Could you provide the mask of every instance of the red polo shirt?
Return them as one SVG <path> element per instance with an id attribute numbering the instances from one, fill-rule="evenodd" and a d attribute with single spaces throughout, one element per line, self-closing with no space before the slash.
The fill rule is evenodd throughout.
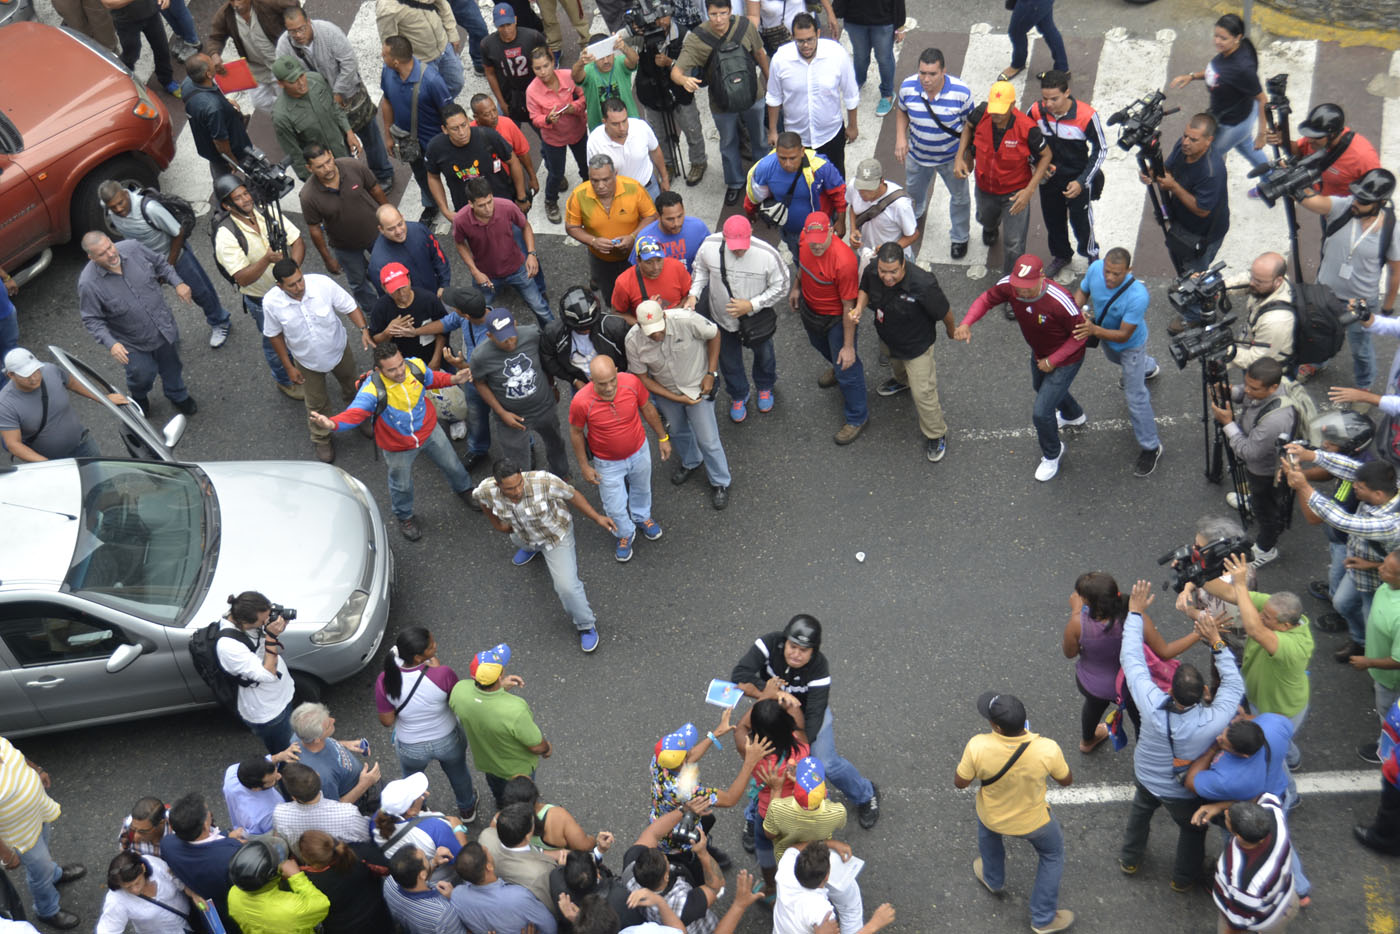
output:
<path id="1" fill-rule="evenodd" d="M 691 287 L 691 276 L 682 261 L 669 256 L 663 258 L 662 271 L 656 279 L 648 279 L 643 275 L 646 293 L 644 298 L 638 282 L 637 266 L 630 267 L 618 276 L 611 299 L 613 307 L 622 314 L 633 315 L 640 302 L 648 298 L 658 301 L 664 309 L 679 307 L 685 300 Z"/>
<path id="2" fill-rule="evenodd" d="M 829 246 L 821 256 L 815 256 L 807 242 L 801 243 L 799 267 L 801 296 L 811 310 L 817 314 L 835 316 L 843 313 L 842 300 L 856 301 L 859 292 L 858 261 L 854 251 L 843 241 L 833 236 Z"/>
<path id="3" fill-rule="evenodd" d="M 632 373 L 622 372 L 618 374 L 618 386 L 613 400 L 605 401 L 598 396 L 592 382 L 574 394 L 569 409 L 569 422 L 571 426 L 586 429 L 589 447 L 595 458 L 612 461 L 624 460 L 637 453 L 646 442 L 645 432 L 640 410 L 649 400 L 649 393 L 638 377 Z"/>

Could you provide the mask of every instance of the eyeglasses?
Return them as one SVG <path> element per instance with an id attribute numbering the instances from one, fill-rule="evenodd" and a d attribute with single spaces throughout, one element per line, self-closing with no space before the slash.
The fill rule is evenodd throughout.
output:
<path id="1" fill-rule="evenodd" d="M 794 42 L 799 45 L 815 45 L 818 41 L 819 37 L 815 36 L 808 38 L 794 38 Z"/>

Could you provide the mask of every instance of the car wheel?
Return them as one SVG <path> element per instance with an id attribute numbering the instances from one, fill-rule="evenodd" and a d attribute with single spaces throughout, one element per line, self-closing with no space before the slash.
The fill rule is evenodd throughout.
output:
<path id="1" fill-rule="evenodd" d="M 300 671 L 292 672 L 295 688 L 293 704 L 321 702 L 323 694 L 326 688 L 326 683 L 316 676 Z"/>
<path id="2" fill-rule="evenodd" d="M 75 189 L 70 209 L 74 245 L 78 244 L 87 232 L 97 230 L 115 236 L 115 231 L 108 225 L 104 208 L 98 199 L 97 190 L 103 182 L 113 179 L 124 186 L 157 187 L 157 174 L 154 169 L 135 156 L 125 155 L 111 159 L 89 173 Z"/>

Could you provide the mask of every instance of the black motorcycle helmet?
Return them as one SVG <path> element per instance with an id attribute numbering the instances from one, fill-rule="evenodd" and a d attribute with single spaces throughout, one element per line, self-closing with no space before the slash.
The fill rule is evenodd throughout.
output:
<path id="1" fill-rule="evenodd" d="M 582 287 L 576 286 L 570 288 L 564 293 L 559 302 L 559 313 L 567 328 L 572 331 L 587 331 L 596 326 L 602 316 L 601 308 L 595 295 Z"/>
<path id="2" fill-rule="evenodd" d="M 1314 139 L 1320 139 L 1339 135 L 1344 131 L 1346 124 L 1344 112 L 1341 107 L 1333 103 L 1321 103 L 1311 109 L 1306 119 L 1298 125 L 1299 135 Z"/>
<path id="3" fill-rule="evenodd" d="M 1322 440 L 1335 445 L 1340 453 L 1350 455 L 1362 450 L 1371 443 L 1375 434 L 1375 425 L 1369 417 L 1350 410 L 1333 410 L 1319 417 L 1312 425 L 1320 432 Z"/>
<path id="4" fill-rule="evenodd" d="M 249 839 L 233 856 L 228 866 L 228 881 L 239 888 L 251 892 L 259 890 L 278 877 L 280 863 L 287 858 L 288 852 L 277 845 L 280 841 L 271 841 L 265 835 Z"/>
<path id="5" fill-rule="evenodd" d="M 1376 168 L 1368 171 L 1359 179 L 1349 185 L 1349 190 L 1357 203 L 1368 204 L 1384 202 L 1389 200 L 1396 186 L 1396 176 L 1384 168 Z"/>
<path id="6" fill-rule="evenodd" d="M 229 174 L 224 174 L 215 179 L 213 186 L 213 191 L 215 202 L 221 205 L 226 204 L 232 193 L 238 188 L 243 186 L 243 182 L 236 176 Z"/>
<path id="7" fill-rule="evenodd" d="M 793 617 L 785 627 L 782 634 L 784 639 L 804 648 L 819 650 L 821 646 L 822 634 L 821 623 L 814 617 L 807 614 L 800 614 Z"/>

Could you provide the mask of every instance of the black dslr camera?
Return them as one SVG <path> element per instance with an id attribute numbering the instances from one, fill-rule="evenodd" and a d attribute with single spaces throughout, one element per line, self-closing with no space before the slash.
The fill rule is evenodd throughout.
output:
<path id="1" fill-rule="evenodd" d="M 261 206 L 276 202 L 291 192 L 295 186 L 295 181 L 286 171 L 286 165 L 282 163 L 272 163 L 262 151 L 256 147 L 250 147 L 242 153 L 237 163 L 238 168 L 244 177 L 244 184 L 256 204 Z"/>
<path id="2" fill-rule="evenodd" d="M 670 835 L 672 839 L 692 847 L 699 843 L 701 832 L 698 819 L 694 813 L 687 811 Z"/>
<path id="3" fill-rule="evenodd" d="M 1254 543 L 1249 538 L 1243 536 L 1234 538 L 1220 538 L 1203 547 L 1192 544 L 1183 546 L 1159 558 L 1158 565 L 1169 565 L 1175 576 L 1164 582 L 1163 589 L 1171 588 L 1180 594 L 1188 583 L 1199 587 L 1209 581 L 1219 578 L 1224 572 L 1224 559 L 1230 555 L 1248 552 Z"/>
<path id="4" fill-rule="evenodd" d="M 671 7 L 667 0 L 637 0 L 636 4 L 624 10 L 624 19 L 632 34 L 641 40 L 644 50 L 649 50 L 654 54 L 666 41 L 667 31 L 658 24 L 660 20 L 672 14 Z"/>
<path id="5" fill-rule="evenodd" d="M 269 619 L 274 620 L 280 617 L 289 623 L 294 621 L 297 617 L 298 611 L 294 608 L 287 607 L 279 604 L 271 604 Z"/>

